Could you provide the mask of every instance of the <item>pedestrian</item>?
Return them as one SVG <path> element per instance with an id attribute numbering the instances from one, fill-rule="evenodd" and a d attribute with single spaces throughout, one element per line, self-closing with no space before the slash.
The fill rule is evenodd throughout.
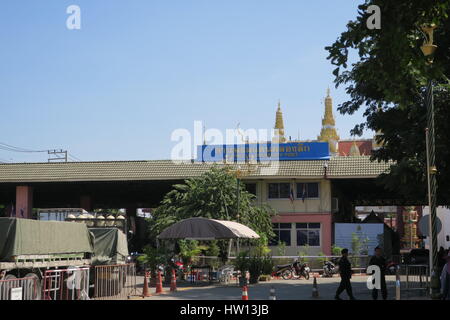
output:
<path id="1" fill-rule="evenodd" d="M 371 257 L 370 262 L 369 260 L 369 265 L 375 265 L 379 267 L 380 269 L 380 287 L 382 295 L 383 300 L 387 300 L 387 289 L 385 277 L 386 267 L 386 259 L 383 257 L 381 248 L 377 246 L 374 251 L 375 251 L 375 255 Z M 378 298 L 378 289 L 373 287 L 372 292 L 372 296 L 373 300 L 377 300 Z"/>
<path id="2" fill-rule="evenodd" d="M 441 275 L 441 286 L 443 290 L 442 300 L 450 300 L 450 251 L 446 258 L 446 263 L 444 267 L 443 268 Z"/>
<path id="3" fill-rule="evenodd" d="M 341 252 L 342 256 L 339 261 L 338 263 L 339 267 L 339 272 L 341 277 L 341 281 L 339 286 L 336 292 L 335 297 L 336 300 L 341 300 L 340 295 L 345 289 L 351 301 L 352 300 L 356 300 L 354 296 L 353 296 L 351 284 L 350 280 L 352 274 L 351 265 L 348 259 L 348 249 L 344 248 Z"/>
<path id="4" fill-rule="evenodd" d="M 442 271 L 444 266 L 446 263 L 446 257 L 447 255 L 445 249 L 441 246 L 438 252 L 438 274 L 441 274 Z"/>

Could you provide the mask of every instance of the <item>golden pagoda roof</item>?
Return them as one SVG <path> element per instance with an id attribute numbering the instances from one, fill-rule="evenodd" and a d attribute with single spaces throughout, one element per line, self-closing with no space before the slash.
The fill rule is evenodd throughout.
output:
<path id="1" fill-rule="evenodd" d="M 333 153 L 338 153 L 337 144 L 340 138 L 335 127 L 335 120 L 333 114 L 332 99 L 330 95 L 330 90 L 328 87 L 327 91 L 327 95 L 325 99 L 325 112 L 324 116 L 322 120 L 322 128 L 319 136 L 318 137 L 318 141 L 329 142 L 330 146 L 330 151 Z"/>
<path id="2" fill-rule="evenodd" d="M 279 100 L 278 105 L 278 107 L 276 112 L 276 116 L 274 129 L 276 130 L 275 135 L 277 136 L 273 139 L 281 143 L 282 143 L 286 141 L 285 135 L 284 128 L 283 114 L 281 110 L 281 104 Z"/>

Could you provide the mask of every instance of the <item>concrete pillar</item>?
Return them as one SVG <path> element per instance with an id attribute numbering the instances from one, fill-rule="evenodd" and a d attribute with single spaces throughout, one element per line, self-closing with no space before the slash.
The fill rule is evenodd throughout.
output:
<path id="1" fill-rule="evenodd" d="M 322 223 L 321 222 L 322 231 L 321 229 L 322 237 L 322 252 L 326 255 L 331 255 L 332 253 L 331 246 L 332 248 L 332 242 L 333 228 L 332 217 L 331 215 L 327 216 L 329 217 L 325 216 Z"/>
<path id="2" fill-rule="evenodd" d="M 80 207 L 89 212 L 92 211 L 92 200 L 90 196 L 88 195 L 84 195 L 80 197 Z"/>
<path id="3" fill-rule="evenodd" d="M 128 231 L 132 231 L 132 235 L 130 239 L 129 246 L 129 250 L 130 252 L 137 251 L 140 245 L 140 241 L 138 231 L 139 233 L 139 230 L 137 218 L 137 208 L 135 207 L 127 207 L 126 210 L 126 216 L 128 224 Z M 127 233 L 127 237 L 131 236 Z"/>
<path id="4" fill-rule="evenodd" d="M 15 215 L 16 217 L 21 218 L 32 219 L 33 197 L 33 191 L 32 187 L 28 186 L 17 186 L 16 189 L 16 198 Z"/>
<path id="5" fill-rule="evenodd" d="M 137 229 L 136 224 L 137 208 L 135 207 L 127 207 L 126 210 L 126 215 L 128 222 L 128 230 L 130 230 L 132 231 L 134 235 L 136 235 Z"/>

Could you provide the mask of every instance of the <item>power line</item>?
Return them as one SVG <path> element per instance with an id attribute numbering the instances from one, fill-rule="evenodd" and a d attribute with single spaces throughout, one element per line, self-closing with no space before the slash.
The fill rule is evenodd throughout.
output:
<path id="1" fill-rule="evenodd" d="M 49 157 L 48 161 L 50 162 L 57 161 L 63 161 L 67 162 L 68 158 L 73 161 L 77 161 L 81 162 L 82 160 L 72 154 L 71 154 L 67 152 L 69 151 L 60 149 L 58 150 L 54 149 L 42 150 L 36 150 L 28 149 L 11 145 L 1 142 L 0 143 L 0 150 L 8 151 L 12 152 L 29 153 L 48 153 Z M 55 156 L 54 158 L 50 158 L 50 154 Z"/>
<path id="2" fill-rule="evenodd" d="M 39 153 L 46 152 L 49 150 L 32 150 L 14 146 L 4 143 L 0 142 L 0 149 L 2 150 L 14 152 L 33 153 Z"/>
<path id="3" fill-rule="evenodd" d="M 72 154 L 69 153 L 69 158 L 72 158 L 72 160 L 77 161 L 83 161 L 81 159 L 77 157 Z"/>

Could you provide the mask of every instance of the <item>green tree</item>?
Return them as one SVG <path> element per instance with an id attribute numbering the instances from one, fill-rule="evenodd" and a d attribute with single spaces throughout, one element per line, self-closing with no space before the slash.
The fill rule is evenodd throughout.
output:
<path id="1" fill-rule="evenodd" d="M 194 240 L 178 240 L 179 250 L 179 254 L 183 262 L 186 266 L 190 266 L 192 264 L 197 262 L 198 258 L 197 257 L 201 254 L 202 250 L 207 250 L 206 246 L 199 245 L 198 241 Z"/>
<path id="2" fill-rule="evenodd" d="M 381 176 L 378 181 L 388 190 L 395 191 L 407 199 L 426 201 L 426 170 L 425 141 L 426 111 L 424 105 L 424 92 L 428 79 L 435 79 L 435 121 L 436 143 L 436 163 L 439 171 L 437 176 L 439 203 L 444 204 L 450 200 L 450 170 L 446 160 L 450 155 L 450 114 L 448 110 L 450 99 L 448 78 L 450 74 L 450 19 L 450 0 L 368 0 L 358 7 L 358 16 L 347 24 L 347 28 L 332 45 L 325 48 L 329 53 L 328 59 L 337 67 L 334 71 L 336 86 L 344 86 L 350 99 L 339 106 L 338 110 L 343 114 L 351 114 L 360 109 L 364 110 L 365 122 L 357 124 L 351 134 L 359 135 L 367 128 L 382 132 L 378 140 L 383 143 L 383 147 L 373 153 L 372 159 L 380 161 L 394 160 L 395 164 L 391 168 L 390 172 Z M 437 24 L 434 40 L 438 47 L 432 67 L 428 66 L 420 48 L 423 43 L 423 37 L 419 26 L 431 23 Z M 381 30 L 367 28 L 366 22 L 369 15 L 366 11 L 367 7 L 373 4 L 381 8 Z M 355 61 L 350 61 L 353 53 L 357 53 Z"/>
<path id="3" fill-rule="evenodd" d="M 332 246 L 332 255 L 335 256 L 340 256 L 341 254 L 341 252 L 343 248 L 340 247 L 335 245 L 334 243 Z"/>
<path id="4" fill-rule="evenodd" d="M 159 265 L 165 265 L 168 261 L 171 256 L 171 254 L 167 249 L 163 247 L 155 248 L 149 245 L 146 245 L 143 250 L 143 254 L 137 258 L 139 263 L 143 264 L 144 268 L 150 270 L 151 276 L 151 282 L 153 285 L 156 283 L 157 269 Z"/>
<path id="5" fill-rule="evenodd" d="M 278 256 L 285 256 L 286 254 L 286 243 L 283 241 L 279 241 L 276 250 Z"/>
<path id="6" fill-rule="evenodd" d="M 154 238 L 166 228 L 175 223 L 181 220 L 193 217 L 200 217 L 224 220 L 237 221 L 237 188 L 238 186 L 237 179 L 225 169 L 214 167 L 211 170 L 198 177 L 187 179 L 184 184 L 173 185 L 174 189 L 165 196 L 159 207 L 154 210 L 153 217 L 149 219 L 150 227 L 150 235 Z M 253 200 L 255 196 L 245 190 L 245 185 L 240 183 L 239 198 L 239 222 L 249 227 L 259 234 L 267 242 L 268 238 L 273 236 L 271 218 L 274 212 L 271 208 L 265 205 L 259 206 L 255 204 Z M 227 249 L 224 243 L 219 241 L 218 244 L 222 251 Z"/>

